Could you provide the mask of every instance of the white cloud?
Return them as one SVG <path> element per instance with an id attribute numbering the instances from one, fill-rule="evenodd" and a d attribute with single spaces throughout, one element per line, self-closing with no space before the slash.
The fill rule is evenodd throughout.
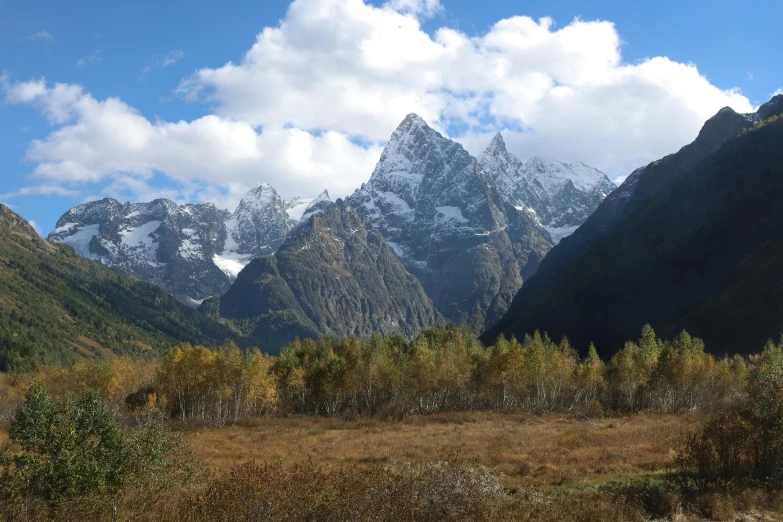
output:
<path id="1" fill-rule="evenodd" d="M 85 67 L 86 65 L 98 63 L 102 62 L 102 50 L 97 50 L 90 54 L 81 58 L 76 62 L 76 67 L 81 68 Z"/>
<path id="2" fill-rule="evenodd" d="M 211 115 L 189 122 L 152 122 L 117 98 L 97 100 L 77 86 L 60 84 L 48 88 L 45 79 L 5 85 L 8 102 L 37 104 L 52 122 L 61 126 L 44 139 L 32 141 L 25 158 L 35 164 L 32 176 L 38 181 L 72 188 L 110 180 L 109 186 L 101 192 L 101 196 L 129 194 L 140 199 L 192 197 L 194 201 L 215 200 L 230 209 L 246 191 L 262 181 L 268 182 L 286 197 L 316 194 L 325 188 L 338 195 L 346 195 L 371 171 L 380 152 L 378 147 L 364 148 L 353 143 L 342 133 L 330 131 L 314 136 L 299 129 L 269 126 L 260 132 L 248 124 Z M 177 182 L 178 187 L 164 192 L 148 183 L 156 172 L 161 172 Z M 38 185 L 4 196 L 9 198 L 32 193 Z"/>
<path id="3" fill-rule="evenodd" d="M 0 200 L 9 200 L 24 196 L 50 196 L 73 197 L 78 196 L 79 192 L 56 183 L 48 183 L 44 182 L 33 186 L 23 187 L 14 191 L 0 194 Z"/>
<path id="4" fill-rule="evenodd" d="M 151 121 L 116 97 L 98 101 L 78 86 L 37 81 L 4 85 L 9 102 L 37 104 L 57 128 L 45 139 L 33 141 L 27 153 L 36 177 L 49 182 L 88 183 L 111 178 L 119 191 L 147 193 L 154 172 L 162 172 L 178 182 L 180 197 L 217 198 L 229 204 L 257 182 L 267 181 L 287 197 L 327 189 L 336 196 L 345 195 L 369 177 L 384 142 L 407 113 L 416 112 L 441 131 L 449 130 L 474 154 L 485 147 L 494 131 L 503 130 L 509 149 L 523 158 L 538 155 L 568 161 L 580 160 L 602 169 L 615 179 L 692 141 L 704 121 L 726 105 L 747 113 L 753 106 L 739 91 L 720 89 L 699 73 L 697 67 L 657 56 L 630 64 L 622 60 L 620 35 L 612 22 L 575 20 L 557 29 L 552 20 L 519 16 L 498 21 L 485 34 L 473 37 L 445 26 L 427 34 L 420 23 L 442 8 L 436 0 L 391 0 L 377 8 L 358 0 L 295 0 L 278 26 L 264 28 L 239 62 L 199 70 L 181 82 L 177 91 L 187 99 L 209 101 L 216 113 L 191 121 Z M 152 58 L 145 73 L 182 58 L 179 54 Z"/>
<path id="5" fill-rule="evenodd" d="M 161 64 L 164 68 L 174 64 L 180 60 L 185 57 L 185 52 L 178 50 L 173 50 L 162 57 Z"/>
<path id="6" fill-rule="evenodd" d="M 279 26 L 265 28 L 240 62 L 200 70 L 181 84 L 179 91 L 191 99 L 200 98 L 216 104 L 216 114 L 262 126 L 285 122 L 302 129 L 332 129 L 378 141 L 384 140 L 407 113 L 414 112 L 442 128 L 454 120 L 470 127 L 459 137 L 473 153 L 481 150 L 495 130 L 512 129 L 507 140 L 511 149 L 522 156 L 542 155 L 565 160 L 581 160 L 617 175 L 626 174 L 638 166 L 678 149 L 694 138 L 703 122 L 725 105 L 740 111 L 752 111 L 751 103 L 737 91 L 717 89 L 693 66 L 657 56 L 632 65 L 622 62 L 621 39 L 613 23 L 576 20 L 558 30 L 548 17 L 537 21 L 525 16 L 498 21 L 486 34 L 474 38 L 443 26 L 431 36 L 422 30 L 414 13 L 389 8 L 422 2 L 390 2 L 380 9 L 356 0 L 296 0 Z"/>
<path id="7" fill-rule="evenodd" d="M 782 87 L 780 88 L 779 88 L 774 92 L 771 94 L 771 98 L 772 97 L 779 95 L 783 95 L 783 87 Z"/>
<path id="8" fill-rule="evenodd" d="M 22 38 L 23 40 L 34 41 L 36 40 L 41 41 L 54 41 L 54 36 L 46 30 L 44 30 L 28 35 Z"/>

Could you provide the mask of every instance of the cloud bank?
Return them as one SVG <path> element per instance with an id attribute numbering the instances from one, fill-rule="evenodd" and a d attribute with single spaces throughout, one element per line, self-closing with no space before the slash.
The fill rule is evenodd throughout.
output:
<path id="1" fill-rule="evenodd" d="M 176 91 L 186 99 L 214 107 L 214 114 L 191 121 L 152 121 L 118 98 L 96 99 L 78 85 L 49 84 L 44 79 L 3 85 L 7 102 L 37 105 L 56 128 L 46 138 L 32 142 L 27 152 L 36 181 L 74 188 L 109 180 L 109 189 L 145 196 L 159 192 L 153 178 L 158 172 L 177 182 L 172 194 L 197 200 L 216 199 L 230 208 L 241 194 L 259 182 L 268 182 L 286 197 L 314 194 L 326 187 L 335 196 L 344 196 L 368 179 L 385 141 L 407 113 L 414 112 L 476 153 L 485 147 L 494 131 L 503 131 L 509 149 L 524 158 L 536 155 L 567 161 L 579 160 L 602 169 L 615 179 L 692 141 L 704 121 L 725 105 L 747 113 L 753 106 L 738 90 L 721 90 L 700 74 L 696 66 L 654 56 L 634 64 L 623 62 L 620 35 L 612 22 L 575 20 L 559 28 L 548 18 L 536 20 L 523 16 L 500 20 L 480 36 L 471 36 L 445 26 L 426 33 L 420 25 L 444 8 L 437 0 L 393 0 L 377 8 L 358 0 L 295 0 L 278 26 L 264 28 L 241 60 L 215 68 L 202 68 L 183 80 Z"/>

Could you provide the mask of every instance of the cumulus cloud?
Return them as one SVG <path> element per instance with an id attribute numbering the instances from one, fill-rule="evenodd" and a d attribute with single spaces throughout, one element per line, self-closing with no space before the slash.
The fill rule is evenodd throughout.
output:
<path id="1" fill-rule="evenodd" d="M 248 124 L 211 115 L 189 122 L 150 121 L 118 98 L 98 100 L 78 86 L 63 84 L 49 85 L 42 79 L 6 85 L 6 99 L 13 103 L 36 104 L 58 128 L 44 139 L 32 141 L 25 158 L 35 164 L 32 175 L 37 181 L 74 187 L 109 181 L 101 195 L 131 194 L 141 199 L 168 197 L 179 200 L 181 194 L 199 200 L 218 200 L 230 209 L 247 190 L 262 181 L 268 182 L 287 197 L 314 194 L 325 188 L 337 194 L 346 194 L 354 188 L 356 180 L 365 177 L 380 154 L 380 148 L 355 145 L 345 134 L 329 130 L 316 136 L 301 130 L 270 125 L 259 131 Z M 157 173 L 163 173 L 178 183 L 178 189 L 162 191 L 148 183 Z M 9 198 L 38 191 L 37 185 L 5 196 Z"/>
<path id="2" fill-rule="evenodd" d="M 780 88 L 779 88 L 774 92 L 771 94 L 771 98 L 772 97 L 779 95 L 783 95 L 783 87 L 782 87 Z"/>
<path id="3" fill-rule="evenodd" d="M 474 37 L 443 26 L 431 36 L 422 30 L 414 9 L 402 9 L 405 4 L 424 5 L 420 2 L 390 2 L 380 9 L 360 0 L 296 0 L 279 26 L 265 28 L 239 63 L 230 62 L 221 67 L 201 69 L 181 83 L 179 91 L 192 99 L 202 98 L 215 104 L 218 116 L 244 120 L 259 126 L 285 122 L 302 129 L 332 129 L 378 141 L 385 139 L 407 112 L 415 112 L 442 129 L 457 121 L 465 130 L 454 136 L 478 153 L 493 132 L 506 129 L 510 148 L 521 156 L 542 155 L 565 160 L 581 160 L 616 174 L 626 173 L 643 164 L 673 151 L 694 138 L 703 122 L 725 105 L 746 112 L 753 108 L 741 92 L 716 88 L 693 66 L 657 56 L 631 65 L 622 61 L 620 36 L 612 22 L 575 20 L 558 30 L 550 18 L 536 20 L 522 16 L 498 21 L 486 34 Z"/>
<path id="4" fill-rule="evenodd" d="M 744 113 L 754 108 L 739 91 L 717 88 L 693 66 L 654 56 L 634 64 L 623 61 L 619 32 L 612 22 L 575 20 L 557 27 L 552 19 L 520 16 L 498 21 L 483 34 L 474 37 L 445 26 L 427 33 L 420 24 L 443 8 L 438 0 L 390 0 L 377 8 L 360 0 L 295 0 L 278 26 L 264 28 L 241 60 L 218 67 L 200 69 L 182 81 L 176 91 L 188 100 L 208 102 L 216 113 L 191 121 L 151 121 L 116 97 L 98 101 L 78 86 L 34 81 L 6 85 L 6 98 L 12 102 L 37 104 L 57 128 L 45 139 L 33 141 L 27 153 L 37 178 L 65 183 L 129 179 L 150 184 L 155 173 L 162 173 L 179 182 L 183 193 L 232 201 L 259 181 L 267 181 L 288 197 L 326 188 L 336 196 L 345 195 L 369 177 L 382 145 L 405 115 L 413 111 L 478 154 L 498 129 L 503 132 L 510 150 L 524 158 L 536 155 L 567 161 L 579 160 L 602 169 L 615 179 L 692 141 L 704 121 L 726 105 Z M 168 61 L 163 56 L 151 62 L 162 67 Z M 133 190 L 127 182 L 121 190 Z"/>

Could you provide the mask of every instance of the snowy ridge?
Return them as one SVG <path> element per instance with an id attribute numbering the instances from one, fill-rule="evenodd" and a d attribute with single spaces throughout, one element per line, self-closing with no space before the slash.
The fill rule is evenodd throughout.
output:
<path id="1" fill-rule="evenodd" d="M 305 199 L 299 198 L 286 203 L 270 185 L 262 183 L 245 195 L 232 214 L 216 208 L 214 204 L 178 205 L 172 201 L 161 199 L 146 203 L 121 203 L 112 199 L 89 202 L 73 208 L 61 217 L 49 239 L 70 245 L 81 256 L 98 261 L 123 273 L 160 286 L 183 301 L 192 305 L 208 297 L 223 293 L 240 272 L 255 256 L 272 254 L 282 244 L 287 234 L 297 222 L 323 210 L 331 201 L 325 191 L 317 197 Z"/>
<path id="2" fill-rule="evenodd" d="M 555 243 L 574 232 L 616 187 L 604 173 L 581 162 L 567 163 L 548 161 L 535 157 L 524 162 L 507 151 L 502 135 L 498 133 L 477 160 L 506 202 L 520 209 L 525 208 L 534 212 L 541 228 L 547 232 Z"/>

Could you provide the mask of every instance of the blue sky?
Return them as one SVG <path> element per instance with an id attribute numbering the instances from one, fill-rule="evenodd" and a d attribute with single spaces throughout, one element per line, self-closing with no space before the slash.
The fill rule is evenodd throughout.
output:
<path id="1" fill-rule="evenodd" d="M 229 209 L 245 189 L 267 180 L 285 197 L 313 195 L 325 187 L 340 196 L 369 176 L 385 139 L 405 112 L 421 112 L 429 122 L 477 153 L 494 131 L 504 131 L 511 148 L 521 156 L 546 155 L 554 159 L 586 161 L 616 177 L 685 144 L 705 118 L 726 103 L 739 108 L 762 103 L 783 85 L 777 54 L 783 43 L 778 25 L 783 16 L 782 2 L 650 2 L 393 0 L 388 4 L 302 0 L 292 15 L 287 1 L 58 2 L 0 0 L 0 67 L 5 93 L 0 93 L 0 197 L 47 234 L 67 208 L 91 198 L 111 196 L 127 199 L 167 196 L 180 200 L 214 200 Z M 439 70 L 445 60 L 433 44 L 431 63 L 417 56 L 421 44 L 402 49 L 390 38 L 379 38 L 371 54 L 330 64 L 317 55 L 319 45 L 335 45 L 348 56 L 370 39 L 363 23 L 370 16 L 407 27 L 407 42 L 423 36 L 448 48 L 444 28 L 475 45 L 481 55 L 462 58 Z M 503 35 L 491 38 L 496 23 L 517 16 L 554 20 L 547 28 L 517 26 L 510 33 L 533 31 L 544 40 L 534 53 L 520 53 Z M 570 48 L 608 38 L 591 56 L 612 55 L 611 36 L 619 38 L 620 59 L 595 77 L 618 75 L 598 89 L 589 73 L 569 74 L 586 61 Z M 264 28 L 278 28 L 288 47 L 275 57 L 269 47 L 245 64 L 243 58 Z M 104 143 L 97 121 L 120 125 L 126 115 L 141 126 L 143 145 L 133 144 L 134 130 Z M 48 114 L 55 82 L 81 88 L 61 119 Z M 490 70 L 499 60 L 518 68 L 496 80 L 501 90 L 467 78 L 465 69 Z M 614 34 L 607 24 L 560 40 L 550 37 L 577 18 L 614 23 Z M 287 48 L 310 54 L 311 79 L 285 66 Z M 329 90 L 342 82 L 369 96 L 346 109 L 343 98 Z M 300 111 L 301 101 L 282 99 L 269 107 L 252 98 L 276 100 L 291 90 L 319 102 Z M 598 152 L 595 142 L 580 142 L 579 136 L 593 132 L 590 119 L 600 117 L 603 136 Z M 557 101 L 561 85 L 580 101 L 585 114 Z M 36 81 L 47 94 L 23 97 L 21 84 Z M 656 57 L 669 58 L 658 67 L 623 69 Z M 247 138 L 249 147 L 227 153 L 214 143 L 235 144 Z M 270 69 L 285 79 L 271 88 L 265 75 Z M 583 106 L 608 96 L 617 99 L 616 105 Z M 390 67 L 414 61 L 421 71 L 407 80 L 409 66 Z M 538 63 L 535 53 L 551 57 L 560 67 Z M 89 153 L 74 151 L 75 144 L 92 140 Z M 122 105 L 110 112 L 103 102 L 115 97 Z M 31 155 L 33 140 L 47 140 L 47 145 Z M 418 79 L 434 69 L 439 77 L 430 83 Z M 395 72 L 400 85 L 377 80 Z M 563 134 L 568 116 L 577 138 Z M 704 82 L 684 68 L 691 63 Z M 671 116 L 662 117 L 660 107 L 671 107 Z M 107 154 L 108 159 L 94 160 L 95 151 Z M 69 140 L 56 133 L 63 129 L 73 134 Z M 367 55 L 379 61 L 367 69 Z M 172 143 L 171 136 L 181 130 L 183 135 Z M 94 101 L 92 109 L 76 100 Z"/>

